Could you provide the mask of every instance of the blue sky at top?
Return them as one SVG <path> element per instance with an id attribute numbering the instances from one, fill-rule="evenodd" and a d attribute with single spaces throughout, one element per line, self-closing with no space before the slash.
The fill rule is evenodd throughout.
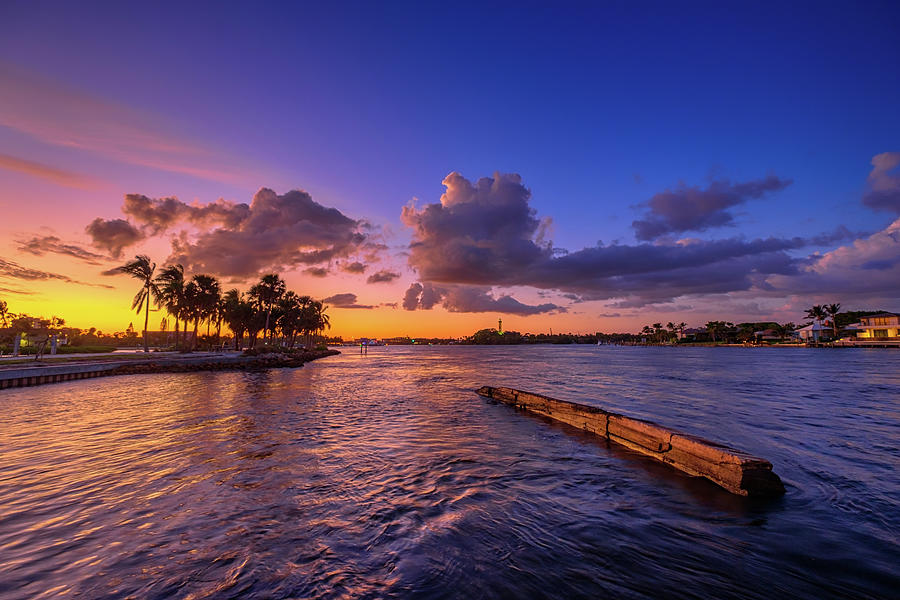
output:
<path id="1" fill-rule="evenodd" d="M 900 130 L 900 80 L 897 76 L 897 5 L 872 3 L 863 10 L 853 4 L 825 4 L 619 3 L 396 4 L 342 3 L 338 6 L 231 4 L 130 6 L 112 2 L 95 11 L 73 3 L 43 4 L 37 20 L 32 2 L 7 8 L 1 46 L 4 59 L 105 97 L 164 116 L 172 125 L 272 173 L 277 181 L 259 180 L 258 185 L 316 190 L 350 213 L 395 221 L 400 206 L 413 196 L 433 202 L 442 190 L 439 180 L 452 169 L 472 178 L 498 171 L 519 172 L 534 193 L 533 206 L 556 221 L 556 243 L 568 247 L 630 237 L 635 204 L 680 181 L 703 185 L 712 174 L 742 181 L 772 173 L 795 180 L 788 190 L 743 206 L 740 231 L 749 235 L 812 233 L 844 223 L 853 228 L 875 228 L 886 219 L 859 209 L 857 202 L 873 155 L 891 148 Z M 212 199 L 222 195 L 243 198 L 247 192 L 212 182 L 166 180 L 145 191 Z"/>

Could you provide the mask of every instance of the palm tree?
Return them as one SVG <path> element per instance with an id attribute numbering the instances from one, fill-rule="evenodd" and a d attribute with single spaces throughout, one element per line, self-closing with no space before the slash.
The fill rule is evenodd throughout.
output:
<path id="1" fill-rule="evenodd" d="M 185 301 L 184 292 L 185 281 L 184 280 L 184 270 L 182 265 L 176 264 L 163 269 L 161 273 L 157 276 L 156 281 L 160 291 L 160 300 L 162 305 L 175 320 L 175 344 L 178 345 L 179 333 L 179 320 L 184 310 Z M 185 331 L 187 327 L 187 322 L 185 322 Z"/>
<path id="2" fill-rule="evenodd" d="M 711 335 L 713 343 L 717 343 L 717 333 L 721 332 L 722 326 L 722 322 L 718 321 L 709 321 L 706 325 L 707 332 Z"/>
<path id="3" fill-rule="evenodd" d="M 663 327 L 661 323 L 654 323 L 652 325 L 654 336 L 657 342 L 661 342 L 661 334 L 663 330 Z"/>
<path id="4" fill-rule="evenodd" d="M 142 282 L 142 286 L 133 300 L 132 307 L 138 314 L 145 309 L 145 322 L 143 334 L 144 338 L 144 351 L 149 352 L 148 338 L 147 334 L 149 315 L 149 307 L 151 300 L 159 302 L 159 290 L 153 278 L 156 266 L 147 255 L 137 255 L 134 260 L 119 267 L 118 271 L 128 274 Z"/>
<path id="5" fill-rule="evenodd" d="M 667 323 L 666 328 L 669 333 L 668 339 L 671 341 L 673 337 L 677 339 L 677 326 L 671 321 Z"/>
<path id="6" fill-rule="evenodd" d="M 214 277 L 209 275 L 202 274 L 193 276 L 192 281 L 197 287 L 195 314 L 195 321 L 198 326 L 200 320 L 207 320 L 207 338 L 209 335 L 210 324 L 214 317 L 220 301 L 220 286 L 218 280 Z M 195 325 L 195 337 L 197 327 Z"/>
<path id="7" fill-rule="evenodd" d="M 275 303 L 286 292 L 286 286 L 284 281 L 276 274 L 267 274 L 261 278 L 260 282 L 250 288 L 249 294 L 256 299 L 266 312 L 266 319 L 264 331 L 264 335 L 269 333 L 271 313 Z"/>
<path id="8" fill-rule="evenodd" d="M 15 316 L 8 311 L 8 306 L 6 301 L 0 300 L 0 326 L 4 327 L 8 327 L 11 321 Z"/>
<path id="9" fill-rule="evenodd" d="M 193 350 L 196 345 L 198 333 L 199 321 L 202 311 L 200 296 L 201 296 L 200 289 L 196 282 L 192 280 L 184 285 L 184 304 L 182 313 L 182 317 L 185 322 L 185 338 L 187 335 L 187 322 L 194 321 L 193 336 L 189 347 L 185 339 L 185 345 L 189 350 Z"/>
<path id="10" fill-rule="evenodd" d="M 316 318 L 316 331 L 320 332 L 330 328 L 330 319 L 326 312 L 328 306 L 319 301 L 313 301 L 313 308 Z"/>
<path id="11" fill-rule="evenodd" d="M 679 333 L 679 339 L 682 339 L 684 336 L 684 329 L 685 329 L 687 325 L 685 322 L 681 322 L 677 325 L 677 329 Z"/>
<path id="12" fill-rule="evenodd" d="M 222 318 L 231 330 L 234 336 L 234 346 L 235 350 L 241 350 L 243 334 L 247 330 L 254 313 L 254 308 L 252 304 L 244 299 L 243 295 L 236 289 L 230 289 L 223 295 L 222 306 Z"/>
<path id="13" fill-rule="evenodd" d="M 832 318 L 833 332 L 833 339 L 837 340 L 838 336 L 837 316 L 840 311 L 841 304 L 837 303 L 838 304 L 833 304 L 825 305 L 824 308 L 825 312 Z"/>
<path id="14" fill-rule="evenodd" d="M 277 326 L 281 331 L 284 338 L 284 343 L 290 347 L 293 347 L 296 334 L 302 330 L 303 326 L 303 316 L 305 305 L 301 297 L 292 291 L 287 291 L 279 301 L 276 310 L 278 316 L 276 322 Z"/>
<path id="15" fill-rule="evenodd" d="M 806 310 L 806 317 L 813 320 L 813 334 L 814 342 L 818 342 L 818 331 L 815 327 L 816 324 L 821 322 L 827 317 L 827 313 L 824 307 L 820 305 L 816 305 L 811 308 Z"/>

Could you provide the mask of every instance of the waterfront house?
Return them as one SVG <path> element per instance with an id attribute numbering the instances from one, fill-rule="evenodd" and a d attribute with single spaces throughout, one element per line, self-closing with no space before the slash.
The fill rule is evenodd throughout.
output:
<path id="1" fill-rule="evenodd" d="M 833 329 L 832 322 L 828 320 L 820 321 L 815 319 L 811 324 L 796 330 L 802 343 L 826 341 L 833 339 Z"/>
<path id="2" fill-rule="evenodd" d="M 861 340 L 896 340 L 900 339 L 900 314 L 885 312 L 862 317 L 858 326 L 857 338 Z"/>

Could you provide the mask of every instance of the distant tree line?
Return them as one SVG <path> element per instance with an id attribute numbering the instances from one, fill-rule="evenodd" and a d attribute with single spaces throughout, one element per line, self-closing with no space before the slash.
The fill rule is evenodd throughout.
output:
<path id="1" fill-rule="evenodd" d="M 548 344 L 638 344 L 745 343 L 758 342 L 763 338 L 767 341 L 777 340 L 782 342 L 793 339 L 792 333 L 799 328 L 807 326 L 811 322 L 825 323 L 829 317 L 835 339 L 839 336 L 841 330 L 865 316 L 879 313 L 884 311 L 848 311 L 840 312 L 841 304 L 815 305 L 804 313 L 810 321 L 798 326 L 792 322 L 784 323 L 769 321 L 735 323 L 717 320 L 709 321 L 698 331 L 686 332 L 688 324 L 669 322 L 665 325 L 659 322 L 643 326 L 639 333 L 615 333 L 573 334 L 569 333 L 553 334 L 524 334 L 514 331 L 501 332 L 493 328 L 482 329 L 467 337 L 460 343 L 482 345 Z"/>

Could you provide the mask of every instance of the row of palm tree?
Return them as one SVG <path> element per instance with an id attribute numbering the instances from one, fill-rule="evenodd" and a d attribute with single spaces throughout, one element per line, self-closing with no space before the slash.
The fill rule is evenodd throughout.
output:
<path id="1" fill-rule="evenodd" d="M 264 344 L 273 344 L 277 333 L 281 344 L 293 348 L 299 336 L 305 336 L 308 346 L 312 336 L 331 326 L 323 302 L 287 290 L 285 282 L 276 274 L 265 275 L 245 293 L 235 288 L 222 292 L 220 282 L 212 275 L 198 274 L 187 280 L 182 265 L 176 264 L 164 267 L 157 276 L 155 263 L 146 255 L 139 255 L 118 269 L 141 281 L 141 286 L 132 303 L 132 309 L 145 312 L 144 337 L 144 352 L 150 351 L 147 333 L 151 300 L 176 320 L 174 329 L 176 345 L 186 349 L 194 349 L 201 323 L 206 323 L 208 338 L 213 325 L 219 342 L 223 322 L 230 329 L 234 337 L 235 350 L 243 347 L 243 336 L 247 334 L 250 348 L 255 347 L 258 335 L 262 331 Z M 187 330 L 193 324 L 193 330 L 190 346 L 187 342 Z M 179 344 L 179 333 L 183 337 Z"/>
<path id="2" fill-rule="evenodd" d="M 665 327 L 660 323 L 655 323 L 651 325 L 646 325 L 642 328 L 641 333 L 646 336 L 651 337 L 656 341 L 660 343 L 665 340 L 677 340 L 682 336 L 686 323 L 682 322 L 678 324 L 672 322 L 668 322 Z"/>

